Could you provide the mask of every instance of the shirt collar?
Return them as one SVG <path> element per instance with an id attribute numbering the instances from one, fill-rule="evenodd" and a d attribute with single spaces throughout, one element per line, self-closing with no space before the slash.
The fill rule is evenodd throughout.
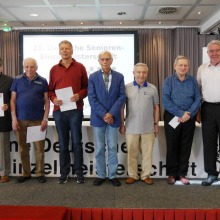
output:
<path id="1" fill-rule="evenodd" d="M 208 67 L 215 66 L 213 67 L 220 66 L 220 61 L 217 65 L 213 65 L 210 61 L 210 63 L 208 63 Z"/>
<path id="2" fill-rule="evenodd" d="M 133 84 L 134 86 L 138 86 L 140 89 L 140 86 L 134 79 Z M 149 84 L 145 81 L 143 85 L 143 87 L 147 87 L 148 85 Z"/>
<path id="3" fill-rule="evenodd" d="M 107 74 L 110 75 L 112 70 L 110 69 L 109 73 Z M 104 75 L 106 75 L 102 69 L 101 70 Z"/>
<path id="4" fill-rule="evenodd" d="M 177 73 L 175 71 L 174 75 L 174 79 L 175 78 L 179 80 Z M 185 80 L 189 78 L 189 75 L 187 73 L 185 76 Z"/>
<path id="5" fill-rule="evenodd" d="M 72 58 L 72 63 L 71 61 L 70 66 L 74 64 L 75 60 L 76 59 Z M 64 66 L 62 62 L 62 58 L 59 62 L 59 65 Z"/>
<path id="6" fill-rule="evenodd" d="M 36 80 L 34 79 L 39 78 L 37 77 L 39 76 L 37 72 L 36 75 L 32 80 Z M 29 80 L 30 80 L 26 75 L 26 73 L 24 73 L 23 76 Z"/>

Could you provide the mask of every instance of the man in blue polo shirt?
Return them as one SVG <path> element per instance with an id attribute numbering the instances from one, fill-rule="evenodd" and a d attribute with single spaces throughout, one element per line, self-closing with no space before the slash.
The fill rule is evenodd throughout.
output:
<path id="1" fill-rule="evenodd" d="M 14 131 L 15 131 L 19 146 L 19 150 L 23 169 L 23 175 L 17 179 L 17 183 L 23 183 L 31 178 L 30 155 L 29 156 L 30 143 L 26 143 L 27 131 L 27 127 L 34 126 L 41 126 L 41 131 L 43 131 L 47 128 L 47 124 L 49 111 L 48 84 L 45 78 L 41 77 L 37 72 L 37 63 L 35 59 L 31 58 L 24 59 L 23 65 L 25 73 L 16 77 L 13 82 L 11 89 L 11 104 L 12 126 Z M 47 181 L 44 176 L 44 152 L 45 140 L 34 142 L 36 155 L 36 175 L 39 183 L 43 183 Z"/>

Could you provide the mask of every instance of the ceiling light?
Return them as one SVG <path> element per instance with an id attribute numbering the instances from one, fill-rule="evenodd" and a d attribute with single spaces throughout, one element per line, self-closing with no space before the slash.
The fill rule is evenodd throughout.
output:
<path id="1" fill-rule="evenodd" d="M 160 7 L 157 12 L 157 13 L 162 14 L 171 14 L 176 13 L 179 7 Z"/>
<path id="2" fill-rule="evenodd" d="M 118 23 L 121 25 L 122 25 L 122 22 Z"/>
<path id="3" fill-rule="evenodd" d="M 199 15 L 203 13 L 201 12 L 200 10 L 197 14 Z"/>
<path id="4" fill-rule="evenodd" d="M 158 23 L 159 25 L 163 23 L 161 22 L 160 20 Z"/>
<path id="5" fill-rule="evenodd" d="M 85 23 L 82 22 L 79 24 L 83 25 Z"/>
<path id="6" fill-rule="evenodd" d="M 32 13 L 28 15 L 32 17 L 37 17 L 39 15 L 36 13 Z"/>

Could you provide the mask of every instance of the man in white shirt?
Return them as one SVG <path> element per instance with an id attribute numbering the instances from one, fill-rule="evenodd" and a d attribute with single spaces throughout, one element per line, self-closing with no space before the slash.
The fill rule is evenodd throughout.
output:
<path id="1" fill-rule="evenodd" d="M 216 166 L 217 150 L 220 127 L 220 66 L 220 40 L 212 40 L 207 46 L 207 52 L 210 59 L 210 63 L 204 64 L 199 67 L 197 75 L 197 80 L 201 88 L 202 98 L 203 101 L 201 109 L 202 134 L 203 138 L 204 152 L 204 165 L 205 171 L 208 175 L 208 178 L 202 182 L 202 186 L 207 186 L 211 185 L 218 180 L 219 171 L 217 171 Z"/>

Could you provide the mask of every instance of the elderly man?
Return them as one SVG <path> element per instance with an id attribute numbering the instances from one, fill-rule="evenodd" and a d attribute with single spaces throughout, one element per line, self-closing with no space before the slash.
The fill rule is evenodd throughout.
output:
<path id="1" fill-rule="evenodd" d="M 162 99 L 165 111 L 164 112 L 164 124 L 167 148 L 166 163 L 166 171 L 168 176 L 167 183 L 173 186 L 178 178 L 184 185 L 189 185 L 190 181 L 186 178 L 188 171 L 189 160 L 191 152 L 192 145 L 195 127 L 195 123 L 196 115 L 199 109 L 201 103 L 201 99 L 197 82 L 188 72 L 190 63 L 189 59 L 184 56 L 180 55 L 176 57 L 174 64 L 174 74 L 166 78 L 163 84 L 162 93 Z M 176 119 L 178 123 L 177 127 L 174 126 L 169 122 Z"/>
<path id="2" fill-rule="evenodd" d="M 86 69 L 83 64 L 79 63 L 72 57 L 73 53 L 73 47 L 71 42 L 64 40 L 59 43 L 59 52 L 61 59 L 58 64 L 53 66 L 50 71 L 49 94 L 50 99 L 54 104 L 54 108 L 53 115 L 58 133 L 60 154 L 60 173 L 61 175 L 58 181 L 59 184 L 65 184 L 68 180 L 70 172 L 71 164 L 71 160 L 69 146 L 70 134 L 71 132 L 71 143 L 72 141 L 71 151 L 74 156 L 74 170 L 73 170 L 76 175 L 76 181 L 79 185 L 85 182 L 83 172 L 83 158 L 82 135 L 83 105 L 84 105 L 83 100 L 87 95 L 88 79 Z M 56 94 L 55 90 L 66 88 L 67 87 L 71 87 L 73 94 L 69 99 L 70 101 L 75 103 L 77 108 L 66 111 L 61 111 L 60 108 L 63 104 L 63 100 L 58 98 Z"/>
<path id="3" fill-rule="evenodd" d="M 12 130 L 10 108 L 10 99 L 11 95 L 10 88 L 13 80 L 12 78 L 8 76 L 3 74 L 3 61 L 0 57 L 0 95 L 3 100 L 3 104 L 0 108 L 4 111 L 4 115 L 0 116 L 0 183 L 5 183 L 9 181 L 10 165 L 10 131 Z"/>
<path id="4" fill-rule="evenodd" d="M 127 156 L 127 160 L 128 172 L 129 178 L 125 179 L 127 184 L 132 184 L 140 178 L 144 183 L 148 185 L 152 185 L 153 181 L 151 177 L 152 161 L 152 156 L 155 137 L 158 133 L 159 111 L 159 97 L 158 92 L 156 87 L 147 81 L 148 72 L 148 68 L 146 64 L 142 63 L 137 63 L 134 67 L 133 73 L 134 75 L 134 81 L 126 85 L 126 122 L 126 128 L 124 122 L 124 108 L 122 108 L 122 120 L 120 130 L 122 134 L 126 133 Z M 142 170 L 140 176 L 138 172 L 138 159 L 139 151 L 141 154 L 141 166 Z"/>
<path id="5" fill-rule="evenodd" d="M 199 67 L 197 75 L 197 79 L 201 89 L 203 104 L 202 102 L 201 111 L 202 131 L 204 150 L 204 163 L 205 171 L 208 175 L 207 179 L 202 182 L 202 186 L 207 186 L 211 185 L 218 180 L 219 170 L 218 172 L 216 166 L 217 150 L 218 142 L 220 143 L 220 108 L 220 86 L 219 88 L 220 80 L 220 40 L 212 40 L 207 46 L 207 52 L 211 62 L 204 64 Z"/>
<path id="6" fill-rule="evenodd" d="M 108 51 L 102 51 L 99 55 L 99 62 L 101 69 L 96 72 L 92 73 L 89 78 L 88 90 L 88 94 L 89 102 L 91 106 L 91 116 L 90 121 L 93 128 L 94 137 L 95 145 L 95 149 L 96 167 L 98 176 L 93 183 L 93 185 L 98 186 L 102 184 L 105 180 L 108 174 L 110 182 L 115 186 L 119 186 L 121 185 L 120 181 L 116 178 L 116 173 L 118 165 L 117 149 L 118 139 L 118 128 L 120 127 L 121 121 L 120 111 L 123 104 L 125 100 L 125 95 L 124 78 L 122 74 L 111 69 L 111 65 L 113 61 L 112 54 Z M 106 162 L 105 151 L 106 153 L 106 147 L 108 152 L 108 161 Z M 106 163 L 108 167 L 108 173 L 107 175 L 106 168 Z"/>
<path id="7" fill-rule="evenodd" d="M 19 146 L 19 150 L 23 169 L 23 175 L 17 179 L 17 183 L 23 183 L 31 178 L 31 171 L 29 149 L 30 151 L 30 143 L 26 143 L 27 131 L 28 126 L 41 126 L 41 131 L 44 131 L 47 127 L 49 108 L 48 88 L 48 84 L 45 78 L 41 77 L 37 72 L 37 63 L 35 59 L 31 58 L 26 58 L 23 62 L 24 74 L 20 75 L 15 78 L 11 87 L 11 104 L 12 126 L 13 130 L 15 131 Z M 34 142 L 36 157 L 36 169 L 35 173 L 37 177 L 39 183 L 43 183 L 47 181 L 44 175 L 44 154 L 45 140 L 44 140 Z"/>

